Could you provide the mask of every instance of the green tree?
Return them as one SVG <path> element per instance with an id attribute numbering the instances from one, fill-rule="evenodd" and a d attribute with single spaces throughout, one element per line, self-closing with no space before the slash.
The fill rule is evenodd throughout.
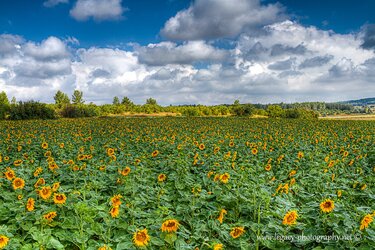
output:
<path id="1" fill-rule="evenodd" d="M 146 101 L 146 104 L 151 105 L 157 105 L 157 101 L 156 100 L 152 98 L 148 98 Z"/>
<path id="2" fill-rule="evenodd" d="M 128 106 L 133 106 L 134 104 L 129 98 L 125 96 L 125 98 L 124 96 L 121 102 L 121 104 Z"/>
<path id="3" fill-rule="evenodd" d="M 285 117 L 285 111 L 278 105 L 269 105 L 267 108 L 267 112 L 268 116 L 274 118 L 279 117 L 277 118 Z"/>
<path id="4" fill-rule="evenodd" d="M 113 99 L 113 105 L 119 105 L 120 103 L 119 99 L 116 95 Z"/>
<path id="5" fill-rule="evenodd" d="M 78 90 L 74 90 L 74 92 L 72 96 L 72 103 L 75 104 L 82 104 L 84 103 L 83 96 L 83 92 Z"/>
<path id="6" fill-rule="evenodd" d="M 7 96 L 5 92 L 3 90 L 0 94 L 0 119 L 4 119 L 9 110 L 9 101 Z"/>
<path id="7" fill-rule="evenodd" d="M 17 103 L 16 98 L 13 96 L 11 100 L 11 103 L 12 105 L 16 105 Z"/>
<path id="8" fill-rule="evenodd" d="M 57 104 L 60 107 L 64 105 L 70 104 L 70 100 L 67 94 L 63 93 L 62 91 L 58 90 L 55 95 L 54 98 L 56 106 Z"/>

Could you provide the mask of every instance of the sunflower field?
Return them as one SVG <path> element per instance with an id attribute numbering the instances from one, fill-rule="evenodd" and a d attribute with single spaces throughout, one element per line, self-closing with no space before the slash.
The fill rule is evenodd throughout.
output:
<path id="1" fill-rule="evenodd" d="M 165 118 L 109 118 L 63 119 L 48 121 L 0 121 L 0 249 L 30 250 L 35 249 L 118 249 L 215 249 L 375 249 L 375 201 L 375 122 L 230 118 Z"/>

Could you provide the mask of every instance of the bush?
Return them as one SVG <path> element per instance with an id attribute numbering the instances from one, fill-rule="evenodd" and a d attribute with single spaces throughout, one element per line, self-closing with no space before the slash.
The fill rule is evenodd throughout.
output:
<path id="1" fill-rule="evenodd" d="M 62 109 L 61 113 L 60 113 L 62 117 L 69 118 L 92 117 L 100 115 L 99 114 L 99 113 L 96 106 L 94 105 L 67 105 Z"/>
<path id="2" fill-rule="evenodd" d="M 0 104 L 0 120 L 3 119 L 5 119 L 9 111 L 10 107 L 9 105 L 5 104 Z"/>
<path id="3" fill-rule="evenodd" d="M 9 114 L 9 119 L 12 120 L 16 120 L 37 119 L 55 119 L 56 117 L 55 111 L 51 108 L 46 105 L 46 104 L 33 101 L 22 102 L 22 101 L 17 104 L 10 105 Z"/>

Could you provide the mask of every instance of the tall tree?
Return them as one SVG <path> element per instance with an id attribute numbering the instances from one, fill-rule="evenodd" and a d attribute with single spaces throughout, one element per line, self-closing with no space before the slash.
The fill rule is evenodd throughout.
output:
<path id="1" fill-rule="evenodd" d="M 146 101 L 146 104 L 153 105 L 157 105 L 157 101 L 156 100 L 152 98 L 148 98 Z"/>
<path id="2" fill-rule="evenodd" d="M 84 103 L 83 96 L 83 92 L 78 90 L 74 90 L 74 92 L 72 96 L 72 103 L 75 104 L 82 104 Z"/>
<path id="3" fill-rule="evenodd" d="M 0 119 L 4 119 L 5 118 L 7 113 L 9 110 L 9 101 L 7 96 L 5 92 L 3 90 L 0 94 Z"/>
<path id="4" fill-rule="evenodd" d="M 133 106 L 134 104 L 129 98 L 125 96 L 125 98 L 124 96 L 121 102 L 121 104 L 128 106 Z"/>
<path id="5" fill-rule="evenodd" d="M 119 99 L 116 95 L 113 99 L 113 105 L 119 105 L 120 103 Z"/>
<path id="6" fill-rule="evenodd" d="M 70 100 L 67 94 L 63 93 L 62 91 L 58 90 L 55 95 L 54 97 L 55 103 L 56 104 L 61 107 L 63 105 L 70 104 Z"/>
<path id="7" fill-rule="evenodd" d="M 0 94 L 0 104 L 9 105 L 9 101 L 7 96 L 5 92 L 3 90 Z"/>

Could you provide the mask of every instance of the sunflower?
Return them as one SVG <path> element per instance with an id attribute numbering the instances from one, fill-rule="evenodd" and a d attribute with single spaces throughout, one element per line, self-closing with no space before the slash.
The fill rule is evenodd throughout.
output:
<path id="1" fill-rule="evenodd" d="M 159 182 L 164 182 L 166 179 L 167 178 L 165 174 L 159 174 L 158 179 Z"/>
<path id="2" fill-rule="evenodd" d="M 112 248 L 108 247 L 110 246 L 104 245 L 100 247 L 99 246 L 98 250 L 112 250 Z"/>
<path id="3" fill-rule="evenodd" d="M 50 212 L 44 215 L 43 214 L 43 218 L 50 222 L 57 216 L 57 214 L 54 210 L 53 212 Z"/>
<path id="4" fill-rule="evenodd" d="M 114 149 L 112 148 L 108 148 L 107 151 L 107 155 L 110 156 L 114 155 Z"/>
<path id="5" fill-rule="evenodd" d="M 60 182 L 57 182 L 53 184 L 52 187 L 52 191 L 55 192 L 59 189 L 60 185 Z"/>
<path id="6" fill-rule="evenodd" d="M 35 188 L 37 188 L 41 185 L 44 185 L 45 183 L 45 182 L 44 178 L 39 178 L 35 184 L 34 185 Z"/>
<path id="7" fill-rule="evenodd" d="M 111 212 L 109 212 L 112 218 L 117 218 L 119 216 L 119 212 L 120 210 L 119 206 L 113 206 L 110 211 Z"/>
<path id="8" fill-rule="evenodd" d="M 11 180 L 15 178 L 16 176 L 15 177 L 15 172 L 10 168 L 9 167 L 5 173 L 4 173 L 6 178 L 9 180 Z"/>
<path id="9" fill-rule="evenodd" d="M 67 201 L 65 200 L 67 199 L 65 194 L 59 194 L 55 193 L 54 196 L 53 200 L 55 204 L 63 204 Z"/>
<path id="10" fill-rule="evenodd" d="M 219 212 L 219 217 L 217 219 L 220 223 L 221 225 L 223 222 L 224 217 L 227 213 L 228 212 L 224 209 L 221 209 L 220 214 Z"/>
<path id="11" fill-rule="evenodd" d="M 156 157 L 159 153 L 159 152 L 160 151 L 156 150 L 152 152 L 152 157 Z"/>
<path id="12" fill-rule="evenodd" d="M 330 200 L 331 199 L 328 199 L 324 200 L 324 201 L 320 203 L 320 208 L 324 213 L 328 213 L 332 211 L 333 211 L 334 207 L 334 201 Z"/>
<path id="13" fill-rule="evenodd" d="M 133 240 L 134 244 L 138 247 L 142 247 L 147 246 L 149 241 L 150 241 L 150 235 L 149 237 L 147 229 L 143 229 L 143 230 L 138 231 L 133 234 Z"/>
<path id="14" fill-rule="evenodd" d="M 46 186 L 44 187 L 38 192 L 40 197 L 45 200 L 46 200 L 52 195 L 52 191 L 50 186 Z"/>
<path id="15" fill-rule="evenodd" d="M 346 157 L 350 154 L 349 153 L 348 151 L 344 151 L 343 156 Z"/>
<path id="16" fill-rule="evenodd" d="M 337 192 L 337 197 L 341 197 L 342 196 L 342 192 L 343 191 L 339 190 Z"/>
<path id="17" fill-rule="evenodd" d="M 121 201 L 122 195 L 118 194 L 114 196 L 111 198 L 111 200 L 112 206 L 116 207 L 120 206 L 122 202 Z"/>
<path id="18" fill-rule="evenodd" d="M 35 177 L 39 176 L 40 172 L 41 174 L 43 170 L 41 167 L 39 167 L 34 171 L 33 176 Z"/>
<path id="19" fill-rule="evenodd" d="M 202 142 L 199 146 L 200 151 L 201 150 L 204 150 L 205 148 L 205 146 Z"/>
<path id="20" fill-rule="evenodd" d="M 25 181 L 21 178 L 15 178 L 13 181 L 13 188 L 14 190 L 19 189 L 23 189 L 25 185 Z"/>
<path id="21" fill-rule="evenodd" d="M 223 250 L 224 249 L 223 244 L 219 243 L 217 243 L 213 246 L 213 250 Z"/>
<path id="22" fill-rule="evenodd" d="M 362 219 L 360 227 L 360 230 L 365 230 L 363 229 L 368 228 L 369 224 L 373 221 L 373 214 L 368 214 Z"/>
<path id="23" fill-rule="evenodd" d="M 271 164 L 267 164 L 265 168 L 266 171 L 270 171 L 272 167 Z"/>
<path id="24" fill-rule="evenodd" d="M 4 235 L 0 235 L 0 249 L 5 248 L 3 247 L 7 246 L 9 239 L 8 237 Z"/>
<path id="25" fill-rule="evenodd" d="M 235 239 L 239 237 L 245 232 L 244 227 L 235 227 L 231 230 L 230 235 L 233 236 L 231 237 Z"/>
<path id="26" fill-rule="evenodd" d="M 41 146 L 42 146 L 43 149 L 47 149 L 48 147 L 48 143 L 47 142 L 43 142 Z"/>
<path id="27" fill-rule="evenodd" d="M 228 183 L 230 176 L 230 174 L 229 173 L 225 173 L 221 175 L 220 176 L 220 181 L 223 183 Z"/>
<path id="28" fill-rule="evenodd" d="M 304 157 L 304 153 L 302 152 L 298 152 L 297 157 L 299 159 L 303 158 Z"/>
<path id="29" fill-rule="evenodd" d="M 27 201 L 26 206 L 27 211 L 29 211 L 29 212 L 34 210 L 35 200 L 33 198 L 29 198 Z"/>
<path id="30" fill-rule="evenodd" d="M 13 162 L 14 166 L 20 166 L 21 165 L 23 161 L 19 159 L 20 160 L 16 160 Z"/>
<path id="31" fill-rule="evenodd" d="M 287 212 L 284 217 L 283 220 L 282 224 L 287 225 L 292 225 L 296 224 L 296 221 L 298 217 L 298 214 L 296 210 L 292 210 L 292 211 Z"/>
<path id="32" fill-rule="evenodd" d="M 162 232 L 169 232 L 167 233 L 175 232 L 177 231 L 179 227 L 179 223 L 178 221 L 174 219 L 169 219 L 171 220 L 167 220 L 163 222 L 161 228 Z"/>
<path id="33" fill-rule="evenodd" d="M 256 155 L 258 152 L 257 148 L 253 148 L 251 151 L 253 155 Z"/>
<path id="34" fill-rule="evenodd" d="M 65 147 L 65 144 L 64 143 L 60 143 L 59 146 L 61 149 Z"/>
<path id="35" fill-rule="evenodd" d="M 361 190 L 365 190 L 367 187 L 366 183 L 365 185 L 364 183 L 361 187 Z"/>
<path id="36" fill-rule="evenodd" d="M 129 168 L 128 166 L 121 171 L 121 175 L 126 176 L 131 172 L 130 166 Z"/>

